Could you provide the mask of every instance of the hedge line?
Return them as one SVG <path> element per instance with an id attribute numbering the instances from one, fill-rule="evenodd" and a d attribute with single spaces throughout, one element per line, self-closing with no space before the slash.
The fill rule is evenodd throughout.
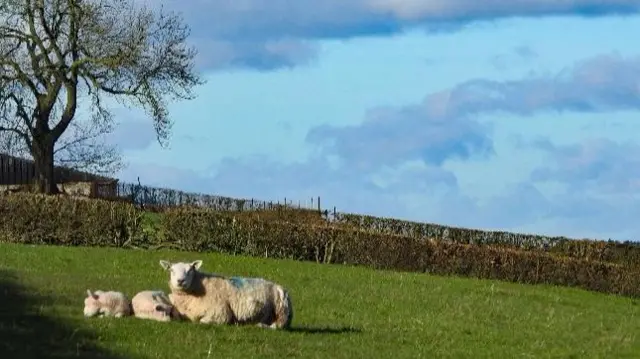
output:
<path id="1" fill-rule="evenodd" d="M 234 217 L 230 214 L 208 211 L 178 210 L 165 212 L 163 224 L 168 240 L 190 251 L 217 251 L 225 253 L 272 257 L 367 266 L 374 268 L 424 272 L 443 275 L 454 275 L 501 280 L 532 284 L 550 284 L 579 287 L 590 290 L 632 296 L 640 296 L 640 273 L 637 269 L 609 263 L 554 256 L 546 253 L 531 251 L 519 251 L 514 249 L 447 242 L 420 240 L 406 236 L 386 235 L 346 228 L 327 226 L 312 226 L 280 221 L 264 221 L 251 218 Z"/>
<path id="2" fill-rule="evenodd" d="M 431 238 L 436 240 L 468 244 L 500 246 L 531 251 L 541 251 L 574 258 L 595 260 L 633 266 L 640 266 L 640 243 L 626 241 L 626 242 L 594 240 L 580 240 L 557 236 L 553 237 L 497 231 L 488 231 L 444 226 L 435 224 L 406 221 L 396 219 L 354 214 L 338 214 L 335 223 L 344 226 L 384 234 L 392 234 L 411 237 L 416 239 Z"/>
<path id="3" fill-rule="evenodd" d="M 89 200 L 73 199 L 64 195 L 52 196 L 37 195 L 25 193 L 0 195 L 0 241 L 33 244 L 50 244 L 74 246 L 80 245 L 95 246 L 110 246 L 121 247 L 137 245 L 144 245 L 147 239 L 142 230 L 142 222 L 144 213 L 128 203 L 99 200 Z"/>
<path id="4" fill-rule="evenodd" d="M 30 244 L 84 245 L 97 246 L 136 247 L 146 248 L 163 245 L 157 237 L 158 232 L 163 233 L 163 228 L 158 228 L 152 217 L 145 216 L 146 212 L 139 209 L 131 202 L 70 197 L 65 195 L 51 196 L 37 195 L 29 193 L 0 194 L 0 241 Z M 275 205 L 272 209 L 249 211 L 229 211 L 235 216 L 271 221 L 276 220 L 321 224 L 325 222 L 317 211 L 305 209 L 293 209 Z M 175 248 L 176 244 L 164 243 Z"/>
<path id="5" fill-rule="evenodd" d="M 536 251 L 520 251 L 509 248 L 440 241 L 418 240 L 412 237 L 376 233 L 327 225 L 313 225 L 284 221 L 286 217 L 266 219 L 262 217 L 198 209 L 173 209 L 162 215 L 161 228 L 168 245 L 180 250 L 199 251 L 215 251 L 227 253 L 368 266 L 373 268 L 425 272 L 443 275 L 456 275 L 534 284 L 543 283 L 579 287 L 590 290 L 639 297 L 640 293 L 640 272 L 637 268 L 602 262 L 559 257 Z M 98 200 L 77 200 L 64 196 L 41 196 L 29 194 L 0 195 L 0 241 L 39 244 L 74 245 L 152 248 L 160 244 L 158 239 L 144 231 L 144 213 L 127 203 Z"/>
<path id="6" fill-rule="evenodd" d="M 219 211 L 222 212 L 227 212 L 231 215 L 237 218 L 242 217 L 264 220 L 278 220 L 303 224 L 314 225 L 319 225 L 326 224 L 326 220 L 322 216 L 317 210 L 297 208 L 286 208 L 282 206 L 278 206 L 271 209 L 263 210 L 237 211 Z"/>

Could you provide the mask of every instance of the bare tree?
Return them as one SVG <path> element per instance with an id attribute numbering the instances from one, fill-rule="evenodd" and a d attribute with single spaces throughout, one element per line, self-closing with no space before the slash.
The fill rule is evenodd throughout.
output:
<path id="1" fill-rule="evenodd" d="M 56 143 L 54 150 L 54 165 L 105 176 L 114 175 L 125 166 L 121 153 L 116 146 L 107 142 L 107 136 L 113 133 L 114 127 L 112 122 L 98 121 L 74 120 Z M 21 158 L 32 158 L 30 150 L 26 145 L 24 139 L 12 132 L 0 132 L 0 153 L 4 153 Z"/>
<path id="2" fill-rule="evenodd" d="M 79 103 L 84 99 L 88 100 L 93 125 L 102 130 L 114 122 L 105 102 L 105 97 L 111 97 L 128 106 L 140 106 L 151 116 L 159 143 L 164 146 L 168 141 L 172 123 L 168 116 L 167 100 L 193 99 L 192 87 L 203 83 L 194 70 L 195 49 L 187 47 L 188 28 L 178 15 L 155 12 L 143 6 L 137 6 L 134 0 L 0 0 L 0 132 L 10 133 L 11 142 L 20 139 L 33 158 L 36 165 L 36 187 L 39 192 L 54 193 L 58 190 L 53 175 L 56 147 L 77 162 L 91 158 L 92 154 L 78 152 L 79 148 L 90 149 L 91 146 L 80 147 L 76 136 L 68 136 L 68 143 L 57 143 L 65 140 L 64 133 L 79 128 L 74 120 Z"/>
<path id="3" fill-rule="evenodd" d="M 113 175 L 123 168 L 124 164 L 120 151 L 113 145 L 106 142 L 107 135 L 113 132 L 113 125 L 111 122 L 99 121 L 72 121 L 69 127 L 58 141 L 54 150 L 54 164 L 100 175 Z"/>

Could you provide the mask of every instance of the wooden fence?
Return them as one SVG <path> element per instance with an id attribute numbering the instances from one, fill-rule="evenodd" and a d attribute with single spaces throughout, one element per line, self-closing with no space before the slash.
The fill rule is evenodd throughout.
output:
<path id="1" fill-rule="evenodd" d="M 281 201 L 268 201 L 253 199 L 243 199 L 197 193 L 187 192 L 171 189 L 146 186 L 132 183 L 123 183 L 115 179 L 62 167 L 56 167 L 54 176 L 60 190 L 66 193 L 116 200 L 125 200 L 150 209 L 155 208 L 166 208 L 182 206 L 191 206 L 233 211 L 244 210 L 269 210 L 283 207 L 315 209 L 321 211 L 320 197 L 312 198 L 308 201 L 295 201 L 285 198 Z M 35 165 L 33 161 L 0 153 L 0 186 L 13 186 L 24 185 L 33 183 L 35 172 Z"/>
<path id="2" fill-rule="evenodd" d="M 0 185 L 24 185 L 33 183 L 35 175 L 35 163 L 31 160 L 15 157 L 0 153 Z M 104 181 L 113 181 L 113 179 L 63 167 L 56 167 L 54 171 L 54 178 L 57 183 Z"/>

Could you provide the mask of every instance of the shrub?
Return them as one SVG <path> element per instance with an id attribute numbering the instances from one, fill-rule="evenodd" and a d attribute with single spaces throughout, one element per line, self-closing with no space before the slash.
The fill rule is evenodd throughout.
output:
<path id="1" fill-rule="evenodd" d="M 49 196 L 25 193 L 0 195 L 0 241 L 33 244 L 52 244 L 74 246 L 78 245 L 99 246 L 111 246 L 120 247 L 132 245 L 143 245 L 146 240 L 142 234 L 140 225 L 143 213 L 135 208 L 132 204 L 100 200 L 91 200 L 63 195 Z"/>
<path id="2" fill-rule="evenodd" d="M 523 251 L 491 245 L 479 245 L 380 233 L 324 224 L 313 224 L 288 217 L 286 211 L 272 213 L 265 217 L 264 213 L 228 212 L 186 208 L 169 210 L 161 216 L 150 217 L 128 203 L 73 198 L 66 196 L 47 196 L 21 193 L 0 196 L 0 241 L 39 244 L 135 247 L 149 248 L 158 241 L 152 234 L 161 231 L 163 239 L 174 248 L 191 251 L 216 251 L 225 253 L 354 265 L 365 265 L 373 268 L 425 272 L 443 275 L 457 275 L 533 284 L 541 283 L 579 287 L 590 290 L 638 297 L 640 293 L 640 272 L 639 268 L 600 261 L 557 256 L 541 251 Z M 154 231 L 143 230 L 143 219 L 154 225 Z"/>
<path id="3" fill-rule="evenodd" d="M 339 214 L 336 221 L 338 225 L 348 228 L 356 228 L 375 233 L 400 235 L 418 239 L 431 238 L 440 241 L 491 246 L 552 253 L 557 255 L 580 259 L 595 260 L 631 266 L 640 266 L 640 243 L 628 242 L 569 239 L 565 237 L 553 237 L 497 231 L 487 231 L 445 226 L 435 224 L 406 221 L 396 219 L 354 214 Z"/>
<path id="4" fill-rule="evenodd" d="M 282 206 L 275 206 L 271 209 L 259 210 L 227 211 L 224 213 L 238 217 L 244 217 L 262 220 L 271 220 L 284 221 L 305 224 L 325 224 L 326 221 L 318 210 L 299 208 L 289 208 Z"/>
<path id="5" fill-rule="evenodd" d="M 640 278 L 638 270 L 620 265 L 595 261 L 555 256 L 539 251 L 521 251 L 509 248 L 438 241 L 420 240 L 411 237 L 377 233 L 330 226 L 313 226 L 281 221 L 268 221 L 212 211 L 176 209 L 166 212 L 163 221 L 163 228 L 167 240 L 176 244 L 179 248 L 191 251 L 216 251 L 226 253 L 356 265 L 363 265 L 375 268 L 425 272 L 443 275 L 457 275 L 533 284 L 541 283 L 579 287 L 590 290 L 633 296 L 640 295 Z"/>

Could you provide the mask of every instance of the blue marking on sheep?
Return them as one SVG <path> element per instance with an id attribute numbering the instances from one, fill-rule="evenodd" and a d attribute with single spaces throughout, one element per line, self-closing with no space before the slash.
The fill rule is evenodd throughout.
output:
<path id="1" fill-rule="evenodd" d="M 230 277 L 229 280 L 233 286 L 239 289 L 240 289 L 246 285 L 247 281 L 245 278 L 239 277 Z"/>
<path id="2" fill-rule="evenodd" d="M 259 278 L 236 277 L 229 277 L 228 279 L 231 284 L 238 289 L 246 289 L 258 286 L 262 283 L 264 282 L 264 280 Z"/>

